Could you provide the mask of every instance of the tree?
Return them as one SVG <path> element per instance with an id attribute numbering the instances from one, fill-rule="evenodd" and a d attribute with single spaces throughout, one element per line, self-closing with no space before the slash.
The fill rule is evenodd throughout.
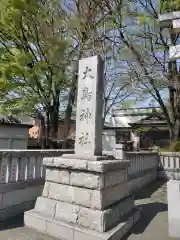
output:
<path id="1" fill-rule="evenodd" d="M 70 130 L 72 107 L 75 106 L 76 95 L 78 59 L 94 54 L 100 54 L 108 61 L 115 59 L 116 53 L 112 46 L 111 24 L 107 13 L 103 10 L 105 1 L 86 1 L 74 0 L 71 7 L 57 0 L 45 0 L 31 1 L 30 5 L 28 0 L 22 0 L 4 1 L 1 2 L 0 41 L 2 45 L 2 51 L 0 63 L 2 82 L 6 82 L 6 94 L 3 94 L 3 108 L 10 112 L 19 113 L 23 108 L 23 112 L 29 115 L 37 114 L 44 124 L 44 118 L 46 115 L 47 125 L 47 136 L 56 137 L 58 129 L 58 121 L 60 105 L 64 95 L 68 97 L 66 109 L 65 120 L 68 135 Z M 112 72 L 111 66 L 106 69 L 111 74 L 106 74 L 105 81 L 105 108 L 104 118 L 112 106 L 125 99 L 130 95 L 132 88 L 128 86 L 131 82 L 130 77 L 126 73 L 126 79 L 121 80 L 121 84 L 117 81 L 122 73 L 118 72 Z M 110 40 L 106 39 L 110 36 Z M 61 103 L 64 104 L 64 99 Z M 109 24 L 111 26 L 104 26 Z"/>
<path id="2" fill-rule="evenodd" d="M 132 94 L 132 87 L 130 91 L 129 86 L 131 82 L 129 78 L 125 80 L 121 79 L 121 84 L 119 80 L 123 74 L 115 70 L 117 66 L 112 66 L 113 58 L 115 62 L 115 53 L 112 44 L 112 42 L 106 39 L 106 35 L 108 35 L 112 29 L 108 28 L 108 13 L 105 13 L 104 9 L 105 1 L 90 1 L 74 0 L 70 6 L 68 5 L 65 11 L 65 20 L 67 28 L 68 36 L 74 39 L 75 43 L 75 47 L 72 70 L 72 75 L 73 83 L 69 91 L 69 96 L 66 111 L 66 115 L 65 119 L 67 130 L 67 137 L 70 129 L 72 109 L 74 105 L 75 106 L 77 90 L 76 85 L 77 87 L 78 62 L 82 57 L 86 57 L 95 54 L 100 54 L 105 61 L 105 69 L 104 82 L 105 86 L 104 99 L 104 113 L 103 124 L 107 114 L 114 105 L 123 101 Z"/>
<path id="3" fill-rule="evenodd" d="M 63 20 L 63 14 L 60 1 L 54 0 L 40 0 L 36 1 L 22 0 L 2 0 L 0 4 L 1 9 L 0 24 L 0 38 L 1 48 L 0 65 L 1 81 L 3 84 L 2 92 L 5 85 L 6 90 L 3 99 L 3 109 L 7 111 L 7 106 L 9 111 L 17 113 L 23 112 L 23 114 L 31 115 L 37 113 L 43 121 L 46 116 L 47 126 L 47 136 L 52 138 L 56 137 L 58 129 L 58 123 L 60 103 L 59 96 L 63 94 L 68 85 L 71 85 L 71 81 L 68 77 L 67 67 L 70 63 L 68 56 L 73 48 L 73 42 L 65 38 Z"/>
<path id="4" fill-rule="evenodd" d="M 180 128 L 180 122 L 179 85 L 180 87 L 179 71 L 177 63 L 168 61 L 169 39 L 166 32 L 158 26 L 158 13 L 155 4 L 153 0 L 148 0 L 144 1 L 140 0 L 132 0 L 126 1 L 119 0 L 117 1 L 107 1 L 104 7 L 104 11 L 109 18 L 107 20 L 109 23 L 109 28 L 116 33 L 116 41 L 113 41 L 110 37 L 106 35 L 107 40 L 113 42 L 116 47 L 116 53 L 118 56 L 118 61 L 123 60 L 126 73 L 129 72 L 136 87 L 139 93 L 138 96 L 140 101 L 151 97 L 156 101 L 161 108 L 167 122 L 171 140 L 175 140 L 179 138 Z M 174 46 L 178 40 L 179 34 L 171 35 L 171 41 Z M 171 108 L 166 105 L 167 99 L 170 104 Z"/>
<path id="5" fill-rule="evenodd" d="M 167 12 L 171 12 L 180 10 L 180 1 L 178 0 L 160 0 L 160 12 L 164 13 Z"/>

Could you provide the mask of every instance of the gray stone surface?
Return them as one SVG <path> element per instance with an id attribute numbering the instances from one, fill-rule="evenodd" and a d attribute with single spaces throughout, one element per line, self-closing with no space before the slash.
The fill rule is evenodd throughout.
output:
<path id="1" fill-rule="evenodd" d="M 21 213 L 34 207 L 34 203 L 38 196 L 40 196 L 42 192 L 43 186 L 43 182 L 45 182 L 41 179 L 35 180 L 37 179 L 33 180 L 29 180 L 20 182 L 1 184 L 0 189 L 0 220 L 4 220 L 8 218 Z"/>
<path id="2" fill-rule="evenodd" d="M 42 194 L 43 197 L 48 197 L 49 193 L 50 184 L 52 183 L 48 182 L 45 182 Z"/>
<path id="3" fill-rule="evenodd" d="M 73 240 L 74 232 L 72 226 L 68 227 L 67 226 L 66 224 L 56 224 L 56 223 L 52 221 L 53 222 L 48 222 L 47 224 L 47 228 L 46 228 L 48 233 L 53 236 L 55 236 L 61 239 L 62 240 Z"/>
<path id="4" fill-rule="evenodd" d="M 127 179 L 127 171 L 126 169 L 124 170 L 118 170 L 109 172 L 105 174 L 104 179 L 104 184 L 105 188 L 113 186 L 117 184 L 119 184 L 125 182 Z"/>
<path id="5" fill-rule="evenodd" d="M 127 198 L 120 202 L 114 205 L 110 208 L 106 210 L 102 211 L 87 209 L 89 208 L 84 208 L 80 207 L 77 220 L 78 225 L 88 228 L 96 230 L 96 231 L 105 232 L 107 231 L 116 225 L 120 220 L 120 219 L 131 211 L 133 206 L 132 199 Z"/>
<path id="6" fill-rule="evenodd" d="M 46 233 L 46 230 L 47 224 L 45 220 L 45 218 L 47 218 L 47 217 L 44 213 L 44 217 L 43 218 L 39 216 L 42 214 L 38 212 L 36 212 L 35 211 L 33 212 L 37 214 L 35 215 L 40 217 L 34 217 L 33 214 L 28 214 L 28 215 L 26 214 L 27 212 L 24 214 L 24 221 L 25 225 L 29 227 L 29 228 L 36 229 L 38 231 L 43 232 L 41 233 Z"/>
<path id="7" fill-rule="evenodd" d="M 24 150 L 18 149 L 7 149 L 5 150 L 0 150 L 0 156 L 3 157 L 20 157 L 25 158 L 33 156 L 46 157 L 51 157 L 60 156 L 64 154 L 73 154 L 74 152 L 74 150 L 68 149 L 35 149 L 22 149 Z"/>
<path id="8" fill-rule="evenodd" d="M 101 232 L 92 230 L 88 228 L 80 227 L 80 226 L 67 223 L 60 221 L 53 220 L 49 218 L 42 213 L 40 214 L 33 210 L 32 211 L 26 212 L 24 218 L 25 224 L 30 227 L 35 228 L 37 229 L 36 225 L 38 224 L 38 230 L 42 232 L 46 232 L 47 234 L 51 234 L 54 236 L 58 236 L 62 239 L 72 240 L 77 239 L 75 236 L 77 232 L 83 234 L 85 238 L 83 239 L 88 239 L 95 240 L 93 239 L 102 240 L 118 240 L 127 233 L 136 222 L 139 218 L 139 211 L 137 210 L 132 211 L 129 216 L 127 216 L 117 226 L 106 232 Z M 97 218 L 97 215 L 92 216 L 88 216 L 88 213 L 83 213 L 82 220 L 85 227 L 86 223 L 87 220 L 91 220 L 91 224 L 95 224 L 91 227 L 93 228 L 98 226 L 100 227 L 97 222 L 99 218 Z M 58 231 L 62 228 L 65 230 L 61 232 Z M 49 231 L 49 228 L 54 229 L 54 231 Z M 66 233 L 67 237 L 64 236 L 64 233 Z M 34 224 L 33 222 L 34 219 Z"/>
<path id="9" fill-rule="evenodd" d="M 46 215 L 46 214 L 51 217 L 54 218 L 56 207 L 56 201 L 51 199 L 40 197 L 38 197 L 36 201 L 35 208 L 37 211 L 41 211 L 42 212 Z"/>
<path id="10" fill-rule="evenodd" d="M 66 185 L 54 183 L 50 183 L 49 189 L 49 193 L 48 198 L 61 201 L 63 202 L 72 203 L 82 206 L 95 209 L 102 210 L 106 208 L 112 204 L 129 195 L 129 190 L 127 186 L 127 184 L 123 183 L 112 186 L 103 190 L 97 190 L 85 188 Z"/>
<path id="11" fill-rule="evenodd" d="M 91 172 L 96 172 L 103 173 L 119 169 L 124 169 L 128 167 L 130 163 L 130 161 L 126 160 L 113 160 L 110 158 L 111 160 L 100 161 L 96 161 L 82 160 L 75 158 L 75 154 L 73 158 L 57 157 L 53 158 L 49 157 L 43 158 L 43 163 L 45 166 L 53 168 L 72 169 L 80 171 L 83 170 Z"/>
<path id="12" fill-rule="evenodd" d="M 13 191 L 21 189 L 23 189 L 35 186 L 43 186 L 44 184 L 44 179 L 35 179 L 31 180 L 26 180 L 26 181 L 24 180 L 16 182 L 10 183 L 0 184 L 0 193 L 10 192 Z"/>
<path id="13" fill-rule="evenodd" d="M 16 205 L 14 205 L 10 207 L 3 209 L 0 210 L 0 221 L 3 221 L 7 219 L 20 214 L 33 208 L 35 203 L 35 201 L 29 201 Z"/>
<path id="14" fill-rule="evenodd" d="M 70 185 L 83 187 L 93 189 L 102 189 L 103 187 L 103 176 L 101 176 L 98 174 L 89 173 L 78 171 L 80 172 L 72 172 L 70 175 Z"/>
<path id="15" fill-rule="evenodd" d="M 3 209 L 16 205 L 20 204 L 24 202 L 36 200 L 37 197 L 41 195 L 42 190 L 42 186 L 36 186 L 32 187 L 23 189 L 19 189 L 17 190 L 4 193 L 3 194 L 1 206 L 2 210 Z"/>
<path id="16" fill-rule="evenodd" d="M 73 223 L 77 223 L 78 218 L 78 214 L 80 210 L 80 206 L 76 205 L 63 202 L 58 201 L 57 203 L 55 216 L 55 220 L 62 220 L 66 222 Z"/>
<path id="17" fill-rule="evenodd" d="M 128 175 L 130 176 L 127 177 L 130 178 L 132 177 L 132 179 L 129 179 L 128 183 L 128 187 L 130 192 L 133 192 L 146 186 L 147 184 L 147 186 L 153 181 L 157 179 L 157 170 L 155 169 L 150 169 L 152 170 L 146 173 L 144 172 L 143 176 L 140 171 L 139 176 L 138 175 L 138 171 L 135 177 L 134 179 L 134 176 L 133 176 Z"/>
<path id="18" fill-rule="evenodd" d="M 91 162 L 93 161 L 88 161 L 87 166 L 87 170 L 90 171 L 97 172 L 101 172 L 103 173 L 108 172 L 119 169 L 125 169 L 129 166 L 130 162 L 131 161 L 125 160 L 108 160 L 110 161 L 106 160 L 108 161 L 100 161 L 102 162 L 97 161 Z"/>
<path id="19" fill-rule="evenodd" d="M 102 191 L 102 209 L 104 206 L 104 208 L 112 204 L 129 195 L 129 189 L 127 183 L 123 183 L 121 184 L 115 185 Z"/>
<path id="20" fill-rule="evenodd" d="M 131 212 L 134 206 L 132 198 L 128 197 L 117 203 L 113 205 L 109 208 L 103 211 L 88 208 L 73 204 L 57 201 L 50 199 L 39 197 L 36 202 L 35 209 L 30 211 L 26 214 L 30 216 L 30 223 L 33 228 L 31 221 L 31 215 L 36 212 L 51 220 L 67 222 L 68 223 L 73 223 L 77 225 L 101 232 L 104 232 L 115 226 L 121 219 L 124 216 Z M 33 226 L 36 228 L 36 225 Z"/>
<path id="21" fill-rule="evenodd" d="M 49 193 L 48 198 L 51 198 L 52 199 L 66 202 L 71 203 L 73 202 L 73 196 L 72 187 L 67 185 L 60 184 L 54 183 L 50 183 L 49 189 Z M 87 195 L 87 200 L 88 198 L 88 193 Z"/>
<path id="22" fill-rule="evenodd" d="M 79 61 L 78 86 L 77 106 L 76 117 L 76 130 L 75 153 L 78 156 L 89 156 L 87 157 L 98 155 L 102 155 L 102 122 L 103 100 L 103 95 L 104 91 L 103 84 L 104 86 L 103 79 L 104 71 L 103 66 L 103 62 L 100 56 L 95 56 L 86 58 Z"/>
<path id="23" fill-rule="evenodd" d="M 49 181 L 58 183 L 69 184 L 70 182 L 70 173 L 66 170 L 60 169 L 62 170 L 58 169 L 46 169 L 46 181 Z"/>
<path id="24" fill-rule="evenodd" d="M 83 160 L 94 161 L 99 161 L 110 160 L 114 160 L 115 158 L 112 154 L 108 155 L 109 154 L 100 155 L 96 155 L 92 156 L 86 155 L 85 156 L 83 155 L 67 154 L 63 154 L 62 157 L 72 159 L 76 158 L 77 159 Z"/>
<path id="25" fill-rule="evenodd" d="M 125 160 L 126 159 L 126 155 L 124 149 L 125 145 L 124 147 L 124 144 L 116 144 L 115 147 L 115 153 L 114 151 L 115 158 L 121 160 Z"/>
<path id="26" fill-rule="evenodd" d="M 167 204 L 166 187 L 166 183 L 159 182 L 155 182 L 150 185 L 140 192 L 136 197 L 136 205 L 141 207 L 141 218 L 139 222 L 133 227 L 129 234 L 125 236 L 123 240 L 171 240 L 176 239 L 168 237 L 168 223 Z M 0 223 L 0 239 L 3 240 L 59 240 L 56 238 L 54 238 L 23 226 L 23 216 L 21 217 L 17 217 L 6 222 Z M 66 228 L 48 224 L 48 231 L 64 235 L 65 239 L 70 238 L 71 231 L 67 233 Z M 88 236 L 85 237 L 83 233 L 76 231 L 74 235 L 75 239 L 79 240 L 82 239 L 89 240 Z M 97 240 L 94 235 L 93 240 Z"/>
<path id="27" fill-rule="evenodd" d="M 167 201 L 167 197 L 166 182 L 158 181 L 152 183 L 147 187 L 141 190 L 136 196 L 136 206 L 139 206 L 141 209 L 141 218 L 139 222 L 132 229 L 129 233 L 123 240 L 170 240 L 175 239 L 168 236 L 168 222 Z"/>
<path id="28" fill-rule="evenodd" d="M 77 225 L 82 226 L 89 229 L 95 230 L 101 232 L 103 232 L 104 228 L 104 223 L 103 219 L 104 215 L 102 211 L 94 210 L 92 210 L 88 208 L 80 208 L 79 215 L 78 213 Z"/>
<path id="29" fill-rule="evenodd" d="M 168 219 L 169 231 L 169 235 L 172 237 L 180 238 L 180 181 L 172 180 L 170 180 L 167 184 L 168 205 Z"/>

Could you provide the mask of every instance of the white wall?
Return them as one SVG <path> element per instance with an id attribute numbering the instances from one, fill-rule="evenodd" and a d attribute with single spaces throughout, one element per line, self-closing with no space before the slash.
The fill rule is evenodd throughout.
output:
<path id="1" fill-rule="evenodd" d="M 106 151 L 111 151 L 115 148 L 116 142 L 116 130 L 109 129 L 105 129 L 104 131 L 103 129 L 102 138 L 103 150 Z"/>
<path id="2" fill-rule="evenodd" d="M 26 149 L 27 147 L 28 137 L 28 133 L 29 129 L 28 128 L 16 126 L 12 125 L 13 126 L 5 125 L 0 125 L 0 149 Z"/>

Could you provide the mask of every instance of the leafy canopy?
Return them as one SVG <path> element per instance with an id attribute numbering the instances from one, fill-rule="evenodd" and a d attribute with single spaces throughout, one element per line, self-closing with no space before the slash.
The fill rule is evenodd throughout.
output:
<path id="1" fill-rule="evenodd" d="M 23 109 L 28 111 L 33 110 L 34 106 L 39 107 L 47 108 L 52 105 L 59 95 L 69 83 L 68 81 L 66 67 L 69 63 L 67 58 L 68 52 L 73 46 L 73 42 L 64 37 L 65 33 L 63 21 L 63 15 L 60 1 L 54 0 L 2 0 L 0 3 L 1 12 L 0 13 L 0 88 L 1 96 L 3 96 L 4 109 L 10 108 L 15 109 L 19 108 L 19 111 Z"/>

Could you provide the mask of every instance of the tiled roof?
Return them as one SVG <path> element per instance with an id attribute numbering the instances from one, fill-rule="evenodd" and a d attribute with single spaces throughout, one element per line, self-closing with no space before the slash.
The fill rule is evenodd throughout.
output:
<path id="1" fill-rule="evenodd" d="M 21 122 L 17 119 L 15 117 L 9 116 L 4 116 L 0 115 L 0 123 L 9 124 L 21 124 Z"/>
<path id="2" fill-rule="evenodd" d="M 158 112 L 162 112 L 161 108 L 157 107 L 153 108 L 154 107 L 145 107 L 143 108 L 127 108 L 125 109 L 121 108 L 117 108 L 113 110 L 113 115 L 118 116 L 144 116 L 142 115 L 146 116 L 153 113 L 154 111 Z"/>
<path id="3" fill-rule="evenodd" d="M 21 127 L 30 127 L 33 125 L 27 124 L 25 124 L 20 121 L 20 120 L 13 116 L 6 116 L 0 115 L 0 124 L 3 125 L 1 124 L 8 125 L 15 125 Z"/>
<path id="4" fill-rule="evenodd" d="M 131 126 L 147 124 L 158 124 L 158 125 L 162 124 L 162 125 L 166 124 L 166 121 L 164 116 L 160 108 L 141 108 L 139 109 L 119 109 L 114 111 L 113 113 L 114 123 L 116 124 L 112 125 L 119 128 L 128 128 Z"/>
<path id="5" fill-rule="evenodd" d="M 167 124 L 165 117 L 165 116 L 161 113 L 155 112 L 157 113 L 152 113 L 152 114 L 144 118 L 140 119 L 140 120 L 135 122 L 131 122 L 130 125 L 147 124 Z"/>

